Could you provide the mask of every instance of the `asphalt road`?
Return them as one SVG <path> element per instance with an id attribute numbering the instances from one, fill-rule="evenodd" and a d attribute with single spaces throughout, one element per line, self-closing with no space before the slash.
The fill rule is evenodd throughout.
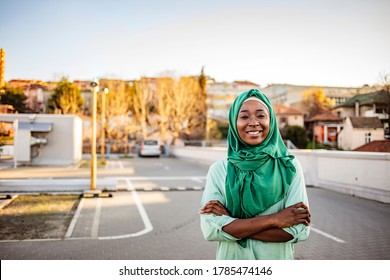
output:
<path id="1" fill-rule="evenodd" d="M 215 258 L 215 242 L 204 242 L 200 229 L 198 211 L 208 166 L 169 158 L 136 158 L 126 160 L 110 161 L 106 168 L 98 170 L 98 181 L 114 182 L 119 191 L 115 192 L 113 199 L 98 199 L 86 201 L 73 230 L 66 239 L 58 240 L 0 241 L 0 258 L 4 260 L 9 259 L 179 259 L 195 259 L 202 260 Z M 366 259 L 390 259 L 390 205 L 337 193 L 317 188 L 307 188 L 313 225 L 309 240 L 296 244 L 295 259 L 323 259 L 334 260 L 347 259 L 351 260 Z M 78 179 L 82 181 L 88 179 L 88 169 L 58 168 L 20 168 L 14 169 L 0 170 L 0 192 L 4 193 L 20 185 L 38 191 L 39 187 L 44 187 L 45 180 L 50 180 L 50 188 L 56 188 L 56 182 L 62 182 L 61 188 L 67 188 L 64 182 Z M 34 180 L 41 180 L 39 185 L 34 184 Z"/>

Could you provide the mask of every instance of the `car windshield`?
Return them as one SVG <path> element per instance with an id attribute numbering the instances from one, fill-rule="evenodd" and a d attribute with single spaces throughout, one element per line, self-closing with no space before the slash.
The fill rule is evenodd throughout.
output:
<path id="1" fill-rule="evenodd" d="M 146 140 L 145 142 L 144 140 L 144 145 L 158 145 L 158 141 L 154 140 Z"/>

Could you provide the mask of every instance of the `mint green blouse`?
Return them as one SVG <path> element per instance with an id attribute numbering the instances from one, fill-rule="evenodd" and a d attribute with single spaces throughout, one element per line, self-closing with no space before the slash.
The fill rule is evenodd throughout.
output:
<path id="1" fill-rule="evenodd" d="M 282 228 L 287 232 L 293 236 L 293 239 L 287 242 L 265 242 L 257 240 L 248 239 L 246 248 L 244 248 L 236 242 L 238 239 L 223 231 L 222 228 L 236 219 L 224 215 L 220 216 L 212 215 L 201 215 L 201 228 L 205 239 L 209 241 L 218 241 L 216 259 L 227 260 L 239 259 L 252 260 L 271 260 L 294 259 L 294 243 L 305 240 L 309 237 L 310 227 L 300 224 L 287 228 Z M 227 166 L 227 159 L 216 161 L 211 165 L 208 172 L 206 184 L 201 203 L 202 208 L 209 200 L 217 200 L 227 207 L 226 202 L 225 182 Z M 289 190 L 285 198 L 258 214 L 258 216 L 268 215 L 278 212 L 287 207 L 299 202 L 303 202 L 308 206 L 308 201 L 302 168 L 295 158 L 292 161 L 297 171 L 294 177 Z"/>

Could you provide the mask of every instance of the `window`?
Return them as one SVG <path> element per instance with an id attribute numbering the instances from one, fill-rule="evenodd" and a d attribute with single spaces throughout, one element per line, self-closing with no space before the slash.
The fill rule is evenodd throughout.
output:
<path id="1" fill-rule="evenodd" d="M 365 133 L 365 142 L 366 144 L 371 142 L 371 133 Z"/>

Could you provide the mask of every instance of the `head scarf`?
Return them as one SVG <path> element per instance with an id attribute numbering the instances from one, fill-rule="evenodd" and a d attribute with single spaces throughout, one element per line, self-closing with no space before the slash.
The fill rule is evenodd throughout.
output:
<path id="1" fill-rule="evenodd" d="M 289 188 L 296 170 L 292 162 L 294 156 L 290 154 L 288 150 L 284 144 L 278 129 L 275 113 L 270 102 L 266 96 L 256 89 L 252 89 L 239 95 L 232 104 L 229 114 L 228 147 L 228 156 L 227 175 L 225 183 L 227 200 L 227 206 L 233 217 L 240 218 L 250 218 L 257 215 L 284 198 Z M 256 97 L 267 106 L 269 113 L 270 121 L 269 134 L 263 142 L 255 146 L 244 143 L 239 136 L 237 129 L 237 118 L 241 107 L 244 101 L 251 97 Z M 242 240 L 238 242 L 244 247 L 246 246 L 246 241 Z"/>

